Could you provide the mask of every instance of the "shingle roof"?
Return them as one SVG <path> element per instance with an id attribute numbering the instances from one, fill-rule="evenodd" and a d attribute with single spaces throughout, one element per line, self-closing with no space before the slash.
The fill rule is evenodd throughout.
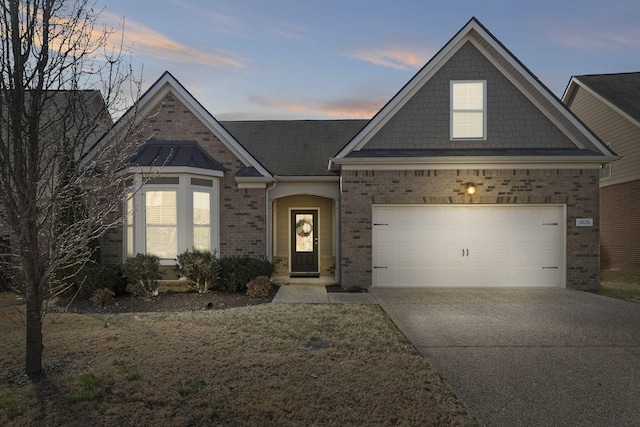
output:
<path id="1" fill-rule="evenodd" d="M 623 73 L 575 76 L 575 78 L 636 120 L 640 121 L 640 72 L 634 72 L 632 73 Z"/>
<path id="2" fill-rule="evenodd" d="M 220 122 L 250 153 L 274 175 L 285 176 L 324 176 L 333 175 L 328 169 L 328 160 L 332 157 L 359 131 L 365 126 L 368 120 L 298 120 L 294 121 L 226 121 Z"/>
<path id="3" fill-rule="evenodd" d="M 226 171 L 226 168 L 212 157 L 195 141 L 170 141 L 150 140 L 141 146 L 135 155 L 130 159 L 130 164 L 139 166 L 174 167 L 193 167 L 203 169 L 222 171 Z"/>

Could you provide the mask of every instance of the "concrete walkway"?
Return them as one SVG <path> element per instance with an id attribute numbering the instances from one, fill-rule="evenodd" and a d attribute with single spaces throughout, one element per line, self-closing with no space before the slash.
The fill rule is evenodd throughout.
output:
<path id="1" fill-rule="evenodd" d="M 328 293 L 324 285 L 302 284 L 285 284 L 280 286 L 278 292 L 272 302 L 275 303 L 316 303 L 320 304 L 325 303 L 369 304 L 377 304 L 376 299 L 369 293 L 364 292 L 360 293 L 350 293 L 346 292 Z"/>
<path id="2" fill-rule="evenodd" d="M 447 381 L 483 423 L 491 426 L 640 426 L 640 304 L 622 301 L 583 292 L 560 289 L 370 289 L 371 293 L 403 333 Z"/>

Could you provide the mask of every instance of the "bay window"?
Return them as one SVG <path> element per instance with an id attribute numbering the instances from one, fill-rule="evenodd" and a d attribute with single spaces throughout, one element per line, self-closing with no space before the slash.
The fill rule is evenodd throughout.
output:
<path id="1" fill-rule="evenodd" d="M 178 254 L 188 250 L 195 250 L 211 251 L 219 248 L 219 219 L 218 215 L 219 193 L 218 179 L 193 178 L 187 174 L 175 176 L 162 176 L 144 181 L 136 175 L 130 182 L 130 186 L 127 190 L 129 196 L 125 202 L 124 245 L 124 257 L 131 257 L 139 253 L 159 256 L 163 265 L 173 265 Z"/>

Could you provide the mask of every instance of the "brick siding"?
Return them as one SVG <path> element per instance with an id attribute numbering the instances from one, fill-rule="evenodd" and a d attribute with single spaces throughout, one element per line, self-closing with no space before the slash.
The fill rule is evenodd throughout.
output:
<path id="1" fill-rule="evenodd" d="M 224 165 L 227 170 L 220 182 L 220 256 L 246 255 L 253 256 L 266 256 L 265 199 L 265 189 L 239 189 L 235 181 L 236 172 L 245 166 L 194 114 L 171 93 L 158 101 L 158 105 L 147 117 L 138 128 L 136 132 L 142 140 L 152 139 L 179 141 L 193 140 L 198 142 L 212 157 Z M 118 227 L 108 233 L 102 240 L 103 261 L 117 263 L 122 262 L 122 228 Z"/>
<path id="2" fill-rule="evenodd" d="M 598 170 L 458 170 L 436 171 L 420 170 L 416 171 L 342 171 L 341 227 L 342 233 L 341 251 L 342 285 L 346 287 L 356 286 L 369 287 L 372 282 L 372 204 L 562 204 L 567 206 L 567 281 L 567 288 L 580 289 L 597 289 L 599 285 L 599 229 Z M 587 217 L 594 219 L 594 227 L 575 227 L 576 218 Z M 464 195 L 465 184 L 472 180 L 477 186 L 477 193 L 473 196 Z"/>
<path id="3" fill-rule="evenodd" d="M 601 267 L 605 269 L 616 269 L 640 272 L 640 215 L 640 198 L 635 195 L 635 189 L 640 183 L 640 180 L 600 188 L 601 234 Z"/>

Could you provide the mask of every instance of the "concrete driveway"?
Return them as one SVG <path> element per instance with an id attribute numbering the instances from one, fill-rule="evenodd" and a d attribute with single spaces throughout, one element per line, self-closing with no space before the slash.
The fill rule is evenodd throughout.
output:
<path id="1" fill-rule="evenodd" d="M 640 305 L 579 291 L 538 289 L 371 289 L 372 293 L 402 332 L 443 376 L 486 426 L 625 426 L 640 425 Z"/>

